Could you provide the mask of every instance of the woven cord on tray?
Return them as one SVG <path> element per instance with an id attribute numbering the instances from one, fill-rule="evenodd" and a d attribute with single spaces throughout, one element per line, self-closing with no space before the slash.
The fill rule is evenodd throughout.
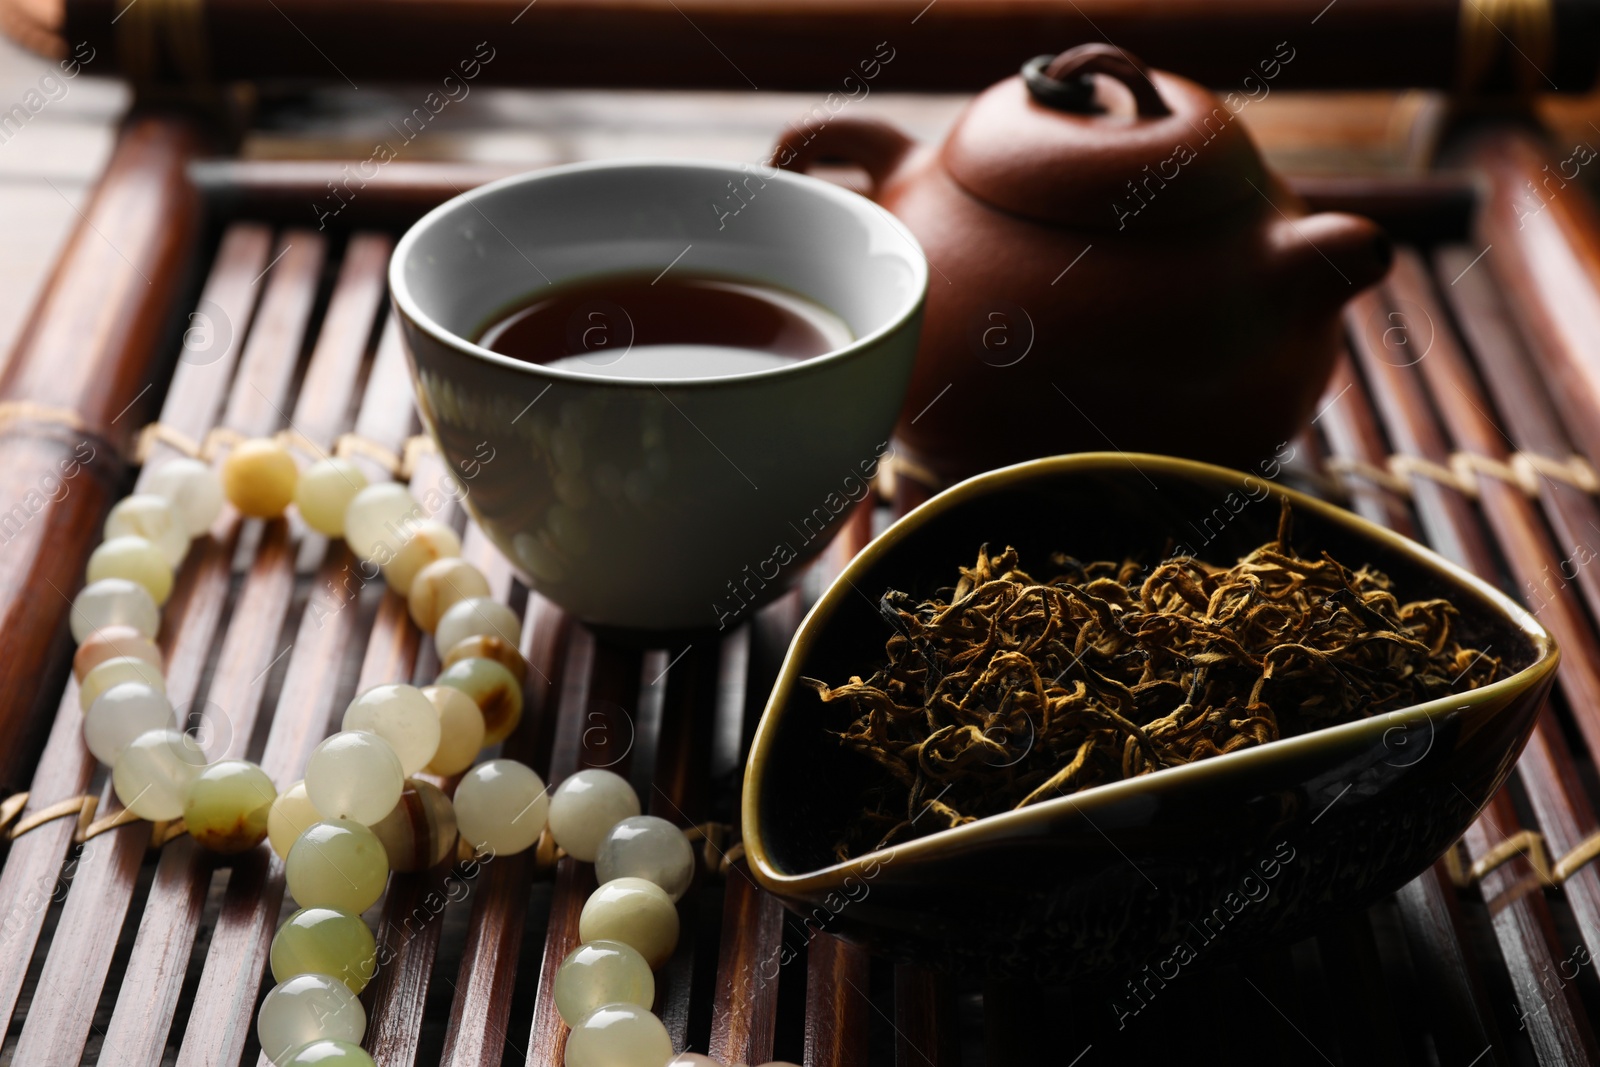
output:
<path id="1" fill-rule="evenodd" d="M 1413 479 L 1422 478 L 1440 484 L 1474 498 L 1479 496 L 1479 476 L 1490 477 L 1514 486 L 1530 497 L 1538 497 L 1544 480 L 1560 483 L 1592 495 L 1600 494 L 1600 476 L 1587 460 L 1575 454 L 1563 460 L 1538 453 L 1517 451 L 1505 462 L 1478 453 L 1452 452 L 1447 464 L 1440 464 L 1424 458 L 1403 454 L 1390 455 L 1383 466 L 1341 457 L 1331 458 L 1324 463 L 1324 470 L 1348 490 L 1364 486 L 1376 486 L 1403 496 L 1411 496 Z"/>
<path id="2" fill-rule="evenodd" d="M 141 465 L 149 461 L 157 444 L 163 444 L 187 456 L 210 461 L 226 450 L 245 440 L 245 435 L 225 427 L 214 428 L 200 441 L 157 421 L 147 425 L 139 432 L 134 459 Z M 370 460 L 401 480 L 409 480 L 420 457 L 438 451 L 433 441 L 427 434 L 418 434 L 406 439 L 398 453 L 380 443 L 353 433 L 345 433 L 335 440 L 331 453 L 342 458 L 357 455 Z M 330 452 L 292 427 L 278 432 L 273 439 L 314 459 L 324 459 Z"/>
<path id="3" fill-rule="evenodd" d="M 21 818 L 31 794 L 25 791 L 13 794 L 0 801 L 0 834 L 10 841 L 55 820 L 73 816 L 78 824 L 72 839 L 79 844 L 122 826 L 144 822 L 125 808 L 96 821 L 99 797 L 86 794 L 63 799 Z M 701 857 L 706 870 L 717 877 L 726 877 L 731 867 L 743 858 L 744 851 L 733 826 L 724 823 L 708 822 L 685 827 L 682 831 L 689 842 L 702 842 Z M 553 874 L 557 862 L 566 855 L 547 828 L 534 848 L 536 873 L 541 877 Z M 184 821 L 180 819 L 151 823 L 151 847 L 158 848 L 187 832 Z M 463 839 L 458 839 L 458 858 L 464 862 L 476 856 L 473 848 Z M 1595 853 L 1600 855 L 1600 836 L 1596 837 Z"/>

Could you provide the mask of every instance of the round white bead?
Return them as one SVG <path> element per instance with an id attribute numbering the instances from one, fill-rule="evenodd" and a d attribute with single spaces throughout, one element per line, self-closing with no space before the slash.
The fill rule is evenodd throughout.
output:
<path id="1" fill-rule="evenodd" d="M 274 852 L 282 858 L 286 858 L 297 839 L 314 824 L 321 821 L 322 817 L 307 795 L 304 782 L 300 780 L 278 795 L 269 812 L 268 821 L 269 842 Z"/>
<path id="2" fill-rule="evenodd" d="M 584 862 L 593 862 L 606 835 L 622 820 L 640 813 L 639 798 L 628 781 L 611 771 L 600 769 L 584 769 L 570 776 L 559 785 L 552 795 L 549 813 L 549 826 L 556 843 L 570 855 Z"/>
<path id="3" fill-rule="evenodd" d="M 349 705 L 342 720 L 342 729 L 346 731 L 369 731 L 387 741 L 400 762 L 404 776 L 409 776 L 421 771 L 434 757 L 439 747 L 441 735 L 441 719 L 432 702 L 418 688 L 403 684 L 386 684 L 373 687 L 358 695 Z"/>
<path id="4" fill-rule="evenodd" d="M 127 681 L 110 687 L 91 703 L 85 715 L 83 730 L 85 742 L 90 752 L 102 763 L 111 765 L 135 739 L 148 731 L 172 728 L 175 723 L 174 709 L 163 692 L 147 684 L 136 681 Z"/>
<path id="5" fill-rule="evenodd" d="M 345 818 L 369 826 L 385 817 L 399 800 L 405 777 L 403 766 L 390 744 L 374 733 L 363 731 L 343 731 L 326 739 L 316 747 L 307 762 L 304 779 L 308 797 L 325 819 Z"/>
<path id="6" fill-rule="evenodd" d="M 324 975 L 304 974 L 294 977 L 274 987 L 263 1000 L 257 1016 L 257 1032 L 262 1051 L 272 1062 L 282 1061 L 301 1046 L 320 1039 L 337 1039 L 359 1044 L 365 1034 L 366 1016 L 360 1001 L 341 980 Z"/>
<path id="7" fill-rule="evenodd" d="M 285 884 L 294 900 L 302 907 L 331 907 L 357 914 L 364 912 L 381 898 L 390 873 L 386 848 L 371 829 L 345 818 L 313 823 L 292 845 L 284 863 Z"/>
<path id="8" fill-rule="evenodd" d="M 73 637 L 80 644 L 92 637 L 96 631 L 114 626 L 129 626 L 148 638 L 154 639 L 161 625 L 158 605 L 142 585 L 122 578 L 112 578 L 92 583 L 79 592 L 72 605 L 70 624 Z"/>
<path id="9" fill-rule="evenodd" d="M 476 702 L 461 690 L 448 686 L 430 686 L 421 690 L 438 712 L 440 739 L 436 752 L 425 769 L 442 777 L 456 775 L 469 768 L 483 747 L 485 736 L 484 717 Z"/>
<path id="10" fill-rule="evenodd" d="M 408 538 L 395 551 L 393 555 L 382 567 L 385 580 L 398 595 L 405 596 L 409 593 L 415 576 L 426 566 L 440 559 L 460 557 L 461 541 L 450 527 L 434 519 L 424 519 L 411 524 Z"/>
<path id="11" fill-rule="evenodd" d="M 146 590 L 157 605 L 163 604 L 170 594 L 173 583 L 172 567 L 154 544 L 144 538 L 135 536 L 121 536 L 104 541 L 94 550 L 88 561 L 86 579 L 91 584 L 107 579 L 121 578 L 135 582 Z"/>
<path id="12" fill-rule="evenodd" d="M 168 499 L 155 493 L 138 493 L 122 499 L 111 509 L 104 526 L 104 537 L 108 539 L 125 536 L 136 536 L 146 539 L 158 548 L 169 566 L 175 568 L 182 562 L 188 550 L 191 538 L 185 523 Z"/>
<path id="13" fill-rule="evenodd" d="M 624 877 L 642 878 L 659 886 L 674 903 L 682 898 L 692 883 L 696 862 L 693 848 L 682 831 L 669 821 L 655 816 L 637 815 L 622 820 L 614 826 L 600 846 L 595 862 L 596 876 L 601 883 Z"/>
<path id="14" fill-rule="evenodd" d="M 472 597 L 455 603 L 440 617 L 434 634 L 436 646 L 442 654 L 470 637 L 482 635 L 497 637 L 514 649 L 520 645 L 521 623 L 517 616 L 509 607 L 492 597 Z"/>
<path id="15" fill-rule="evenodd" d="M 364 560 L 376 560 L 381 564 L 406 541 L 408 527 L 422 515 L 421 508 L 405 486 L 393 481 L 366 486 L 351 499 L 344 518 L 344 537 L 351 551 Z M 378 556 L 380 546 L 383 550 L 383 559 Z"/>
<path id="16" fill-rule="evenodd" d="M 550 800 L 541 777 L 525 764 L 509 759 L 495 759 L 477 765 L 464 775 L 457 787 L 454 798 L 458 829 L 461 837 L 480 850 L 486 849 L 497 855 L 510 855 L 526 850 L 537 842 L 546 824 Z"/>
<path id="17" fill-rule="evenodd" d="M 367 487 L 369 481 L 359 466 L 350 460 L 338 457 L 328 457 L 314 463 L 301 473 L 297 482 L 294 501 L 303 521 L 315 531 L 329 537 L 344 536 L 347 510 L 357 494 Z"/>
<path id="18" fill-rule="evenodd" d="M 114 761 L 112 779 L 114 791 L 124 806 L 138 817 L 154 821 L 175 819 L 182 814 L 186 789 L 205 765 L 205 758 L 193 741 L 175 729 L 154 729 L 141 734 L 125 747 Z"/>
<path id="19" fill-rule="evenodd" d="M 164 497 L 172 504 L 190 536 L 197 537 L 206 533 L 215 522 L 222 508 L 224 496 L 220 478 L 210 466 L 200 460 L 181 457 L 167 461 L 147 474 L 141 482 L 141 491 Z"/>
<path id="20" fill-rule="evenodd" d="M 665 963 L 676 946 L 679 932 L 679 918 L 673 902 L 659 886 L 640 878 L 624 877 L 602 884 L 587 900 L 580 914 L 579 933 L 581 941 L 612 940 L 628 944 L 640 952 L 654 970 Z"/>
<path id="21" fill-rule="evenodd" d="M 73 674 L 80 684 L 87 673 L 103 662 L 114 658 L 131 657 L 142 659 L 161 670 L 163 659 L 159 649 L 152 640 L 131 627 L 114 626 L 101 628 L 94 633 L 78 648 L 73 661 Z"/>
<path id="22" fill-rule="evenodd" d="M 80 708 L 87 710 L 101 695 L 114 686 L 126 682 L 141 682 L 164 694 L 166 690 L 164 677 L 160 668 L 139 657 L 130 656 L 110 659 L 101 663 L 87 673 L 79 685 Z"/>
<path id="23" fill-rule="evenodd" d="M 619 1003 L 598 1007 L 578 1023 L 569 1034 L 564 1055 L 565 1067 L 662 1067 L 673 1055 L 672 1043 L 663 1023 L 646 1009 L 636 1005 Z"/>
<path id="24" fill-rule="evenodd" d="M 655 982 L 649 965 L 638 951 L 624 943 L 611 941 L 592 941 L 575 948 L 560 964 L 554 981 L 553 992 L 559 1015 L 570 1028 L 596 1008 L 611 1003 L 627 1003 L 649 1009 L 654 1002 Z"/>
<path id="25" fill-rule="evenodd" d="M 475 567 L 460 558 L 443 558 L 430 563 L 417 573 L 410 585 L 407 596 L 409 613 L 419 629 L 431 634 L 435 632 L 439 621 L 450 608 L 462 600 L 489 596 L 490 590 L 487 578 Z"/>

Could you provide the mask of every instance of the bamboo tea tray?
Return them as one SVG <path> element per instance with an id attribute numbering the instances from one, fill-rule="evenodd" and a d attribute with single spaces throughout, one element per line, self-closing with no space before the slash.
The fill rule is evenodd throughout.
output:
<path id="1" fill-rule="evenodd" d="M 878 960 L 831 936 L 825 916 L 789 916 L 745 872 L 734 825 L 744 750 L 790 635 L 815 592 L 886 520 L 924 495 L 906 474 L 854 517 L 799 588 L 738 629 L 640 653 L 602 641 L 523 586 L 456 506 L 446 512 L 499 596 L 523 615 L 529 713 L 505 749 L 556 781 L 582 766 L 607 766 L 632 778 L 649 811 L 696 830 L 704 871 L 682 906 L 684 936 L 658 979 L 658 1009 L 676 1043 L 732 1063 L 785 1059 L 815 1067 L 1168 1062 L 1175 1054 L 1214 1063 L 1467 1066 L 1600 1063 L 1591 1021 L 1600 995 L 1600 843 L 1593 755 L 1600 745 L 1600 480 L 1586 457 L 1600 457 L 1600 226 L 1577 185 L 1534 200 L 1524 187 L 1551 156 L 1526 133 L 1498 132 L 1467 147 L 1461 178 L 1302 182 L 1315 204 L 1377 214 L 1404 246 L 1391 279 L 1348 309 L 1349 354 L 1299 450 L 1298 478 L 1522 594 L 1565 647 L 1558 693 L 1507 787 L 1437 867 L 1368 912 L 1333 918 L 1316 936 L 1203 972 L 1060 993 L 1004 984 L 962 993 L 938 975 Z M 377 474 L 403 465 L 418 496 L 441 484 L 442 461 L 410 440 L 419 430 L 383 283 L 395 235 L 428 206 L 488 176 L 476 168 L 396 164 L 323 233 L 299 222 L 334 170 L 309 164 L 208 163 L 190 185 L 195 133 L 178 119 L 135 118 L 0 383 L 0 501 L 26 504 L 0 517 L 0 786 L 0 857 L 0 1066 L 260 1064 L 253 1010 L 268 986 L 266 948 L 286 908 L 282 864 L 264 847 L 225 862 L 178 836 L 155 845 L 150 824 L 112 819 L 117 802 L 80 741 L 77 695 L 65 666 L 64 611 L 109 502 L 131 485 L 134 464 L 225 435 L 288 432 L 302 449 L 342 448 Z M 162 630 L 174 703 L 198 707 L 214 753 L 253 758 L 286 785 L 359 687 L 399 678 L 431 680 L 437 657 L 381 583 L 363 583 L 348 552 L 289 523 L 225 522 L 185 563 Z M 572 946 L 593 869 L 541 850 L 392 879 L 377 922 L 384 963 L 365 995 L 369 1048 L 380 1065 L 559 1065 L 565 1034 L 549 995 L 555 966 Z M 81 462 L 62 492 L 28 493 L 72 455 Z"/>

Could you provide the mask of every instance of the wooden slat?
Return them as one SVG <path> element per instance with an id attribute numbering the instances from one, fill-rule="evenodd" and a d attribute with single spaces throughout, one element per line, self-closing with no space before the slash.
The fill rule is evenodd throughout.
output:
<path id="1" fill-rule="evenodd" d="M 44 825 L 13 844 L 0 875 L 0 912 L 8 916 L 4 930 L 6 952 L 30 955 L 45 917 L 45 903 L 53 890 L 75 826 L 69 819 Z M 27 811 L 38 811 L 68 796 L 81 794 L 88 787 L 96 763 L 81 741 L 82 718 L 76 684 L 69 678 L 45 749 L 35 773 Z M 254 307 L 252 283 L 268 259 L 270 234 L 259 226 L 235 225 L 226 234 L 202 296 L 242 329 L 248 326 Z M 235 345 L 207 367 L 180 364 L 162 417 L 177 429 L 198 439 L 210 428 L 224 396 L 241 345 Z M 24 968 L 0 968 L 0 1019 L 9 1019 L 22 983 Z M 167 611 L 174 618 L 184 605 L 175 602 Z"/>
<path id="2" fill-rule="evenodd" d="M 443 902 L 449 900 L 447 879 L 471 893 L 472 883 L 456 874 L 453 855 L 431 871 L 393 874 L 387 887 L 378 924 L 382 964 L 366 995 L 368 1015 L 367 1048 L 381 1067 L 398 1067 L 415 1063 L 433 963 L 443 929 Z M 420 681 L 425 668 L 430 682 L 439 661 L 430 641 L 425 641 L 409 618 L 405 600 L 391 590 L 385 592 L 357 689 L 402 679 Z M 446 496 L 437 511 L 429 512 L 430 491 L 439 486 L 447 471 L 443 458 L 431 453 L 419 459 L 408 487 L 425 516 L 454 526 L 462 519 L 453 497 Z M 510 590 L 509 573 L 497 572 L 493 563 L 496 553 L 482 536 L 468 536 L 463 543 L 462 557 L 494 577 L 490 582 L 491 593 L 504 601 Z M 454 781 L 440 783 L 448 794 L 453 793 Z"/>
<path id="3" fill-rule="evenodd" d="M 1421 974 L 1420 995 L 1434 1025 L 1430 1029 L 1442 1057 L 1467 1062 L 1482 1055 L 1484 1065 L 1504 1062 L 1505 1051 L 1496 1032 L 1476 960 L 1471 957 L 1461 932 L 1464 928 L 1455 889 L 1438 864 L 1398 891 L 1397 902 L 1415 963 Z M 1319 421 L 1337 458 L 1379 464 L 1389 453 L 1364 384 L 1355 374 L 1347 357 L 1340 362 L 1318 409 L 1323 414 Z M 1398 496 L 1386 490 L 1372 487 L 1357 490 L 1353 503 L 1357 510 L 1371 519 L 1413 538 L 1417 532 L 1409 510 Z"/>
<path id="4" fill-rule="evenodd" d="M 1557 634 L 1567 659 L 1560 675 L 1592 762 L 1600 736 L 1600 705 L 1596 705 L 1600 647 L 1589 620 L 1600 616 L 1600 575 L 1584 563 L 1600 553 L 1592 547 L 1600 522 L 1600 505 L 1576 487 L 1542 478 L 1539 496 L 1561 548 L 1543 545 L 1544 556 L 1533 556 L 1518 574 L 1530 607 Z M 1486 384 L 1514 445 L 1560 458 L 1572 452 L 1570 443 L 1507 318 L 1504 306 L 1488 272 L 1472 276 L 1469 249 L 1460 246 L 1441 251 L 1437 268 L 1452 307 L 1475 351 Z M 1538 730 L 1522 760 L 1531 800 L 1550 849 L 1559 857 L 1600 831 L 1560 729 Z M 1591 863 L 1566 882 L 1566 898 L 1591 954 L 1600 936 L 1600 872 Z M 1441 406 L 1463 423 L 1487 421 L 1486 403 L 1455 366 L 1447 366 L 1449 390 L 1475 409 L 1463 410 L 1459 402 Z M 1535 523 L 1530 502 L 1511 498 L 1508 488 L 1484 486 L 1486 506 L 1492 498 L 1518 523 Z M 1498 427 L 1478 425 L 1476 438 L 1467 446 L 1494 456 L 1504 455 Z M 1574 601 L 1574 591 L 1588 605 L 1588 617 Z"/>
<path id="5" fill-rule="evenodd" d="M 820 932 L 807 947 L 806 1022 L 804 1067 L 864 1067 L 867 1063 L 867 1040 L 870 1009 L 862 993 L 869 985 L 869 958 L 863 949 Z"/>
<path id="6" fill-rule="evenodd" d="M 211 859 L 190 844 L 181 849 L 165 848 L 140 920 L 138 936 L 127 967 L 107 1037 L 107 1046 L 137 1048 L 149 1059 L 159 1056 L 167 1038 L 184 977 L 188 948 L 195 938 L 200 906 L 210 879 Z M 272 526 L 256 558 L 234 614 L 257 621 L 257 627 L 242 646 L 230 629 L 211 683 L 212 693 L 241 693 L 244 705 L 257 708 L 269 671 L 262 663 L 283 657 L 272 621 L 283 619 L 293 588 L 293 557 L 285 523 Z M 315 381 L 314 401 L 297 405 L 295 423 L 302 433 L 331 437 L 328 416 L 329 400 L 349 394 L 366 348 L 366 335 L 350 338 L 324 328 L 319 333 L 307 379 Z M 364 304 L 368 332 L 381 291 L 373 282 L 381 279 L 382 263 L 374 263 L 370 239 L 353 241 L 324 321 L 342 322 Z M 231 721 L 224 730 L 213 714 L 205 725 L 215 756 L 245 756 L 251 733 Z M 320 271 L 312 270 L 305 279 L 311 285 Z M 278 267 L 287 262 L 291 236 Z"/>
<path id="7" fill-rule="evenodd" d="M 235 865 L 229 881 L 229 898 L 256 900 L 256 906 L 225 907 L 218 917 L 178 1059 L 179 1064 L 209 1062 L 212 1056 L 237 1061 L 253 1030 L 252 1013 L 239 1008 L 254 1003 L 281 898 L 281 861 L 258 848 L 251 864 Z M 347 422 L 381 294 L 388 239 L 368 236 L 353 241 L 334 286 L 326 319 L 333 328 L 318 336 L 292 416 L 250 375 L 248 385 L 272 411 L 275 425 L 287 423 L 309 441 L 325 449 Z M 299 653 L 296 643 L 281 648 L 280 640 L 291 604 L 296 567 L 289 523 L 266 523 L 213 679 L 214 704 L 239 693 L 249 718 L 235 730 L 235 751 L 242 753 L 253 734 L 267 676 L 279 659 Z M 278 762 L 283 752 L 271 744 L 283 721 L 303 720 L 315 705 L 286 707 L 279 699 L 262 765 L 281 789 L 293 781 Z M 293 231 L 285 237 L 290 256 L 300 243 L 319 240 L 307 231 Z M 291 356 L 287 374 L 279 367 L 271 380 L 291 383 L 296 361 Z M 283 723 L 300 737 L 309 739 L 310 730 Z M 326 649 L 313 647 L 308 654 L 328 654 Z"/>
<path id="8" fill-rule="evenodd" d="M 103 836 L 79 866 L 84 892 L 68 895 L 62 919 L 81 934 L 62 945 L 53 945 L 40 979 L 55 995 L 34 1002 L 18 1041 L 17 1054 L 24 1062 L 59 1063 L 83 1047 L 150 836 L 147 826 L 135 822 Z M 288 400 L 290 377 L 273 371 L 274 364 L 294 361 L 309 318 L 322 258 L 321 241 L 310 237 L 298 254 L 289 248 L 279 271 L 273 273 L 230 393 L 225 424 L 245 434 L 269 433 L 279 422 L 274 407 Z M 173 643 L 167 666 L 168 694 L 180 708 L 194 693 L 216 632 L 218 614 L 231 584 L 231 554 L 202 541 L 198 564 L 185 568 L 185 609 L 200 599 L 207 607 L 175 613 Z M 256 711 L 251 703 L 207 722 L 213 741 L 242 734 L 247 739 Z M 244 627 L 234 625 L 223 642 L 225 655 L 231 638 L 244 654 L 224 663 L 238 674 L 264 665 L 258 642 L 241 647 L 234 636 Z M 244 599 L 287 603 L 288 582 L 246 582 Z M 217 542 L 230 547 L 237 541 L 242 522 L 227 508 L 214 531 Z M 114 812 L 121 807 L 107 781 L 101 796 L 101 811 Z M 268 550 L 256 562 L 271 558 Z"/>
<path id="9" fill-rule="evenodd" d="M 1493 915 L 1494 930 L 1522 1011 L 1528 1014 L 1528 1032 L 1542 1063 L 1585 1063 L 1592 1054 L 1593 1041 L 1581 1012 L 1565 995 L 1553 997 L 1542 991 L 1540 980 L 1564 955 L 1545 901 L 1535 894 L 1510 897 Z M 1420 364 L 1386 360 L 1382 337 L 1393 304 L 1370 292 L 1352 301 L 1347 316 L 1354 346 L 1396 449 L 1440 463 L 1447 461 L 1451 445 L 1431 412 Z M 1418 476 L 1411 480 L 1421 523 L 1436 550 L 1482 575 L 1494 578 L 1500 566 L 1470 501 L 1457 490 Z M 1521 828 L 1509 797 L 1503 790 L 1491 801 L 1464 837 L 1474 859 Z M 1493 872 L 1481 886 L 1488 900 L 1508 891 L 1516 881 L 1532 873 L 1520 859 Z M 1433 348 L 1455 343 L 1447 333 L 1448 324 L 1441 315 L 1433 317 Z"/>
<path id="10" fill-rule="evenodd" d="M 484 882 L 472 907 L 472 930 L 459 967 L 441 1064 L 455 1065 L 498 1064 L 508 1039 L 509 1009 L 518 967 L 517 952 L 526 915 L 529 855 L 523 853 L 489 862 Z M 556 781 L 556 767 L 567 773 L 578 767 L 597 654 L 595 639 L 586 628 L 572 627 L 542 598 L 530 597 L 522 644 L 535 680 L 528 689 L 539 694 L 531 721 L 527 718 L 507 742 L 507 754 L 527 761 L 542 749 L 541 735 L 554 736 L 548 784 Z M 589 867 L 567 857 L 558 864 L 535 1011 L 555 1015 L 549 988 L 560 960 L 577 942 L 577 914 L 593 880 Z M 558 1020 L 535 1026 L 524 1058 L 528 1064 L 561 1063 L 562 1035 Z"/>

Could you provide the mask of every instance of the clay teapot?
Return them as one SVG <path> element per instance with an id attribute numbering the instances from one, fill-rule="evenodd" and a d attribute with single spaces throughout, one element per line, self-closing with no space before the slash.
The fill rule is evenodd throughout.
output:
<path id="1" fill-rule="evenodd" d="M 933 268 L 915 373 L 897 427 L 902 455 L 940 482 L 1048 454 L 1110 449 L 1171 454 L 1248 467 L 1273 456 L 1308 420 L 1337 358 L 1340 306 L 1387 271 L 1392 251 L 1383 230 L 1367 219 L 1343 213 L 1308 214 L 1306 207 L 1265 165 L 1240 120 L 1211 93 L 1187 79 L 1145 68 L 1118 48 L 1094 43 L 1035 60 L 972 100 L 942 145 L 924 147 L 881 121 L 840 115 L 797 128 L 779 142 L 772 159 L 790 170 L 837 159 L 860 166 L 872 180 L 870 195 L 905 222 L 921 243 Z"/>

